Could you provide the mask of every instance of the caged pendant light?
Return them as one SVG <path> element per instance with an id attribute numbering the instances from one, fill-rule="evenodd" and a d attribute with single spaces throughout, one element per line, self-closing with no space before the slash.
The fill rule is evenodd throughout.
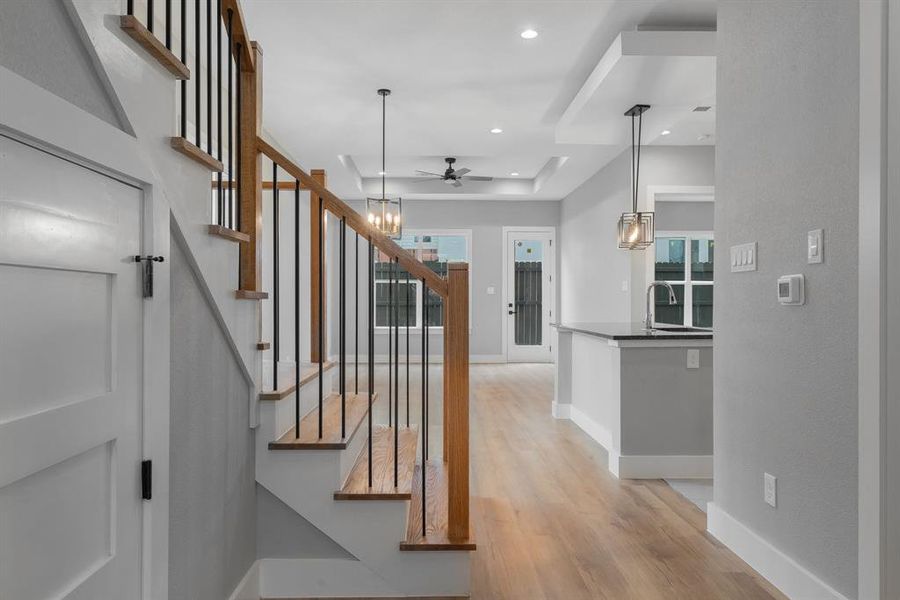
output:
<path id="1" fill-rule="evenodd" d="M 399 238 L 402 234 L 402 201 L 401 197 L 389 198 L 385 195 L 385 179 L 386 175 L 385 148 L 386 97 L 392 93 L 389 89 L 379 89 L 378 93 L 382 98 L 382 168 L 381 172 L 382 186 L 381 198 L 367 198 L 366 205 L 368 223 L 380 232 L 392 238 Z"/>
<path id="2" fill-rule="evenodd" d="M 618 248 L 632 250 L 642 250 L 653 244 L 655 236 L 654 217 L 654 212 L 639 212 L 637 208 L 642 126 L 642 116 L 651 106 L 638 104 L 627 110 L 625 116 L 631 117 L 632 125 L 632 212 L 622 213 L 618 223 Z"/>

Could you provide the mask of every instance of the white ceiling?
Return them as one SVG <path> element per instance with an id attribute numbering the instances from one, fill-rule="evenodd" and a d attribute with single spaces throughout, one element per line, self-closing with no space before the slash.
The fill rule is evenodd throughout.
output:
<path id="1" fill-rule="evenodd" d="M 591 109 L 573 112 L 570 107 L 619 33 L 636 29 L 708 29 L 715 26 L 715 0 L 560 0 L 552 1 L 456 0 L 243 0 L 250 33 L 263 47 L 264 99 L 264 129 L 305 168 L 326 168 L 329 187 L 348 200 L 380 191 L 381 149 L 381 99 L 375 90 L 386 86 L 394 92 L 387 100 L 387 191 L 406 198 L 527 199 L 561 199 L 617 155 L 630 138 L 630 124 L 622 114 L 631 104 L 646 102 L 640 85 L 616 88 L 614 116 L 595 99 L 585 104 Z M 673 144 L 711 144 L 714 138 L 698 140 L 699 134 L 714 134 L 714 111 L 693 114 L 686 108 L 683 115 L 665 120 L 673 135 L 659 138 L 657 131 L 645 130 L 645 141 Z M 472 175 L 490 175 L 498 179 L 490 183 L 470 182 L 458 189 L 439 183 L 414 183 L 415 169 L 442 172 L 444 156 L 458 157 L 457 168 L 470 167 Z M 587 139 L 564 135 L 563 115 L 588 132 L 611 118 L 622 137 Z M 692 108 L 697 98 L 714 105 L 700 70 L 694 69 L 693 81 L 673 92 L 690 91 L 682 106 Z M 528 27 L 540 32 L 534 40 L 523 40 L 518 34 Z M 503 134 L 488 133 L 493 126 L 503 128 Z"/>

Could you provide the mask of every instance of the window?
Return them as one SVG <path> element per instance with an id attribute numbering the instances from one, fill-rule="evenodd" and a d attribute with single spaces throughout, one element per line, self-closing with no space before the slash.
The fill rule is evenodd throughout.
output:
<path id="1" fill-rule="evenodd" d="M 422 326 L 423 317 L 421 309 L 423 289 L 421 280 L 413 279 L 406 283 L 408 273 L 396 264 L 392 265 L 382 253 L 378 252 L 375 265 L 376 307 L 375 323 L 376 327 L 384 328 L 395 325 L 394 311 L 390 310 L 390 280 L 392 267 L 396 269 L 399 285 L 394 286 L 395 301 L 399 299 L 397 310 L 397 323 L 401 327 L 405 327 L 408 319 L 410 327 L 418 328 Z M 470 262 L 471 230 L 459 230 L 420 231 L 406 229 L 400 239 L 395 240 L 400 247 L 412 251 L 416 258 L 442 277 L 446 277 L 448 262 Z M 431 291 L 428 295 L 428 326 L 433 327 L 443 327 L 443 311 L 442 298 Z"/>
<path id="2" fill-rule="evenodd" d="M 655 321 L 659 323 L 692 327 L 713 328 L 713 287 L 714 241 L 711 234 L 705 233 L 678 235 L 658 233 L 655 245 L 654 279 L 669 282 L 675 290 L 677 304 L 669 305 L 667 289 L 658 287 L 655 290 Z"/>

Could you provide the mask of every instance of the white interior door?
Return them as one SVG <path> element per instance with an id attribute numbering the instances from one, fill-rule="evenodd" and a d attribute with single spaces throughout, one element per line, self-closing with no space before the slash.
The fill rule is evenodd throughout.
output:
<path id="1" fill-rule="evenodd" d="M 141 598 L 141 445 L 142 311 L 140 268 L 132 259 L 140 250 L 142 192 L 136 188 L 0 135 L 0 439 L 0 598 L 7 600 L 121 600 Z"/>
<path id="2" fill-rule="evenodd" d="M 551 321 L 553 306 L 553 230 L 505 230 L 505 267 L 504 304 L 506 317 L 507 347 L 507 360 L 511 362 L 552 362 L 549 325 Z"/>

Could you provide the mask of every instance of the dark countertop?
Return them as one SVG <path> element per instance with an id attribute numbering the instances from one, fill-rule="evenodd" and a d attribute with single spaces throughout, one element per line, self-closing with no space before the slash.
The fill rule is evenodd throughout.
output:
<path id="1" fill-rule="evenodd" d="M 579 322 L 567 323 L 552 323 L 551 326 L 555 327 L 560 331 L 576 332 L 612 340 L 649 340 L 653 339 L 676 340 L 688 340 L 692 339 L 709 340 L 713 339 L 713 331 L 666 331 L 654 330 L 650 332 L 646 331 L 642 323 L 609 323 Z"/>

